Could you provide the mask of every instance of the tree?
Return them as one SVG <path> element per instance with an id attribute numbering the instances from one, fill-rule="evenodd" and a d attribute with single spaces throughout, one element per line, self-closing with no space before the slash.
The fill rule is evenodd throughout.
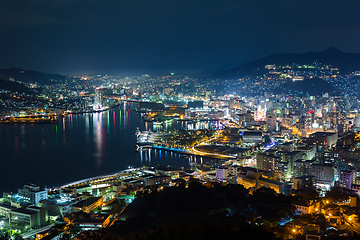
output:
<path id="1" fill-rule="evenodd" d="M 0 240 L 7 240 L 11 239 L 10 236 L 11 235 L 7 232 L 5 233 L 0 235 Z"/>
<path id="2" fill-rule="evenodd" d="M 332 202 L 338 202 L 343 201 L 349 199 L 349 196 L 351 196 L 342 189 L 342 188 L 335 186 L 333 187 L 332 187 L 330 191 L 325 194 L 325 197 L 331 201 Z"/>
<path id="3" fill-rule="evenodd" d="M 16 240 L 23 240 L 23 238 L 20 234 L 16 233 L 15 232 L 13 239 Z"/>
<path id="4" fill-rule="evenodd" d="M 317 190 L 313 187 L 307 187 L 309 188 L 300 189 L 295 191 L 295 194 L 301 198 L 312 199 L 317 199 L 319 196 L 319 194 Z"/>
<path id="5" fill-rule="evenodd" d="M 177 179 L 176 179 L 173 181 L 175 186 L 177 187 L 184 188 L 185 188 L 186 184 L 186 181 L 184 179 L 180 178 L 179 178 Z"/>

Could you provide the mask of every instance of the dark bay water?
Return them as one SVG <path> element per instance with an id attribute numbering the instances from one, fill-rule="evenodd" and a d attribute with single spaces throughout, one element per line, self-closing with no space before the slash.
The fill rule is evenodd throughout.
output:
<path id="1" fill-rule="evenodd" d="M 160 164 L 178 167 L 188 167 L 188 160 L 182 158 L 177 154 L 161 150 L 150 150 L 140 153 L 134 151 L 135 138 L 134 134 L 138 126 L 142 130 L 155 130 L 151 124 L 145 123 L 135 110 L 136 104 L 132 103 L 126 103 L 106 112 L 82 114 L 75 114 L 60 118 L 57 124 L 26 124 L 0 125 L 0 178 L 1 182 L 0 192 L 20 188 L 27 183 L 35 183 L 41 186 L 65 183 L 89 177 L 120 171 L 130 166 L 137 167 Z M 163 127 L 170 129 L 175 128 L 196 128 L 209 127 L 210 123 L 200 124 L 196 126 L 183 122 L 175 122 Z"/>

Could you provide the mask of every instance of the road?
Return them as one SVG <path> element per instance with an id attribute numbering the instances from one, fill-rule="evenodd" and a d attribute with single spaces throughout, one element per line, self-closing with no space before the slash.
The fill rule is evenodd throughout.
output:
<path id="1" fill-rule="evenodd" d="M 37 234 L 47 230 L 54 226 L 56 224 L 52 224 L 45 226 L 45 227 L 34 230 L 28 233 L 26 233 L 22 234 L 22 236 L 24 239 L 29 238 Z"/>

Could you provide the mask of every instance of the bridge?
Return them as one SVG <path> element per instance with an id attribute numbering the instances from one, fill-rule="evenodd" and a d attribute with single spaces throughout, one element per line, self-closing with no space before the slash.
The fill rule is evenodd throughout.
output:
<path id="1" fill-rule="evenodd" d="M 39 233 L 46 231 L 53 227 L 55 225 L 54 223 L 49 225 L 48 225 L 44 227 L 37 229 L 34 230 L 30 232 L 22 234 L 22 238 L 25 239 L 32 237 Z"/>

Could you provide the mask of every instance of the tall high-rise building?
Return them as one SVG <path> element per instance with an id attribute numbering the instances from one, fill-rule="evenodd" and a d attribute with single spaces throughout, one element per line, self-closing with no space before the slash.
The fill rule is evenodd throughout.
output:
<path id="1" fill-rule="evenodd" d="M 345 127 L 346 113 L 344 112 L 336 111 L 332 111 L 330 114 L 330 127 L 331 129 L 336 131 L 341 134 L 345 132 L 346 131 Z"/>
<path id="2" fill-rule="evenodd" d="M 267 131 L 270 132 L 276 132 L 277 130 L 277 125 L 276 116 L 272 115 L 268 115 L 270 116 L 267 116 Z"/>
<path id="3" fill-rule="evenodd" d="M 102 88 L 98 87 L 100 88 L 95 88 L 95 95 L 93 107 L 94 109 L 98 109 L 102 108 L 103 104 Z"/>
<path id="4" fill-rule="evenodd" d="M 255 121 L 264 121 L 264 120 L 266 117 L 266 108 L 261 106 L 262 105 L 258 105 L 256 109 L 255 116 Z"/>
<path id="5" fill-rule="evenodd" d="M 313 116 L 314 111 L 307 111 L 305 114 L 305 122 L 304 124 L 305 130 L 308 134 L 312 132 L 312 128 Z"/>

